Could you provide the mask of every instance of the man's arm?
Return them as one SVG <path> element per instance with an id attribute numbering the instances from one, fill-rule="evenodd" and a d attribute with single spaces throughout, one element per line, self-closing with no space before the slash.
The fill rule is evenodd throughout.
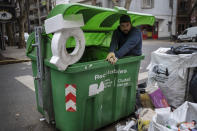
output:
<path id="1" fill-rule="evenodd" d="M 115 58 L 115 53 L 114 53 L 116 49 L 118 46 L 118 37 L 116 29 L 113 33 L 110 45 L 109 53 L 106 58 L 106 60 L 110 62 L 111 64 L 115 64 L 117 60 L 116 56 Z"/>
<path id="2" fill-rule="evenodd" d="M 141 36 L 141 32 L 137 30 L 135 30 L 137 31 L 131 34 L 131 35 L 121 48 L 117 51 L 115 52 L 115 56 L 118 58 L 120 58 L 126 55 L 131 49 L 135 47 L 142 38 Z"/>
<path id="3" fill-rule="evenodd" d="M 109 53 L 110 52 L 115 52 L 116 49 L 118 45 L 118 39 L 117 32 L 116 29 L 113 33 L 112 38 L 110 45 Z"/>

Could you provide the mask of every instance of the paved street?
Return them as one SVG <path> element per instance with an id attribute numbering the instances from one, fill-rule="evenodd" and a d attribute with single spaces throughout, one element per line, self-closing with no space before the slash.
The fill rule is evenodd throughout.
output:
<path id="1" fill-rule="evenodd" d="M 38 113 L 36 109 L 35 96 L 34 90 L 31 87 L 33 83 L 31 67 L 30 62 L 28 63 L 11 64 L 5 65 L 0 65 L 0 106 L 1 104 L 0 111 L 0 131 L 48 131 L 52 130 L 44 123 L 46 122 L 40 122 L 39 120 L 42 116 Z"/>
<path id="2" fill-rule="evenodd" d="M 56 129 L 55 128 L 48 126 L 43 120 L 42 123 L 39 119 L 43 117 L 37 112 L 36 107 L 35 97 L 32 74 L 31 65 L 30 61 L 25 63 L 12 64 L 4 65 L 0 65 L 0 106 L 1 104 L 0 111 L 0 131 L 53 131 Z M 146 79 L 147 75 L 147 71 L 146 68 L 150 61 L 150 53 L 160 47 L 170 47 L 179 44 L 173 44 L 172 42 L 164 41 L 158 41 L 148 40 L 143 42 L 143 52 L 146 56 L 145 60 L 142 61 L 140 71 L 140 80 Z M 104 131 L 113 131 L 114 129 L 114 124 L 113 126 L 107 127 L 101 130 Z M 188 43 L 191 44 L 197 44 L 195 43 Z M 180 43 L 183 44 L 185 43 Z"/>

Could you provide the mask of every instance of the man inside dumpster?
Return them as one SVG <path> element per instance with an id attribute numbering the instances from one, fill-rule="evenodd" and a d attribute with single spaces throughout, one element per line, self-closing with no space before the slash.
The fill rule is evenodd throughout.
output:
<path id="1" fill-rule="evenodd" d="M 127 15 L 122 15 L 120 18 L 120 24 L 117 29 L 113 32 L 112 39 L 110 44 L 110 48 L 109 53 L 107 56 L 106 60 L 110 62 L 111 64 L 115 64 L 117 61 L 119 59 L 125 56 L 140 56 L 142 53 L 142 35 L 140 30 L 134 27 L 132 27 L 131 22 L 131 20 L 129 16 Z"/>

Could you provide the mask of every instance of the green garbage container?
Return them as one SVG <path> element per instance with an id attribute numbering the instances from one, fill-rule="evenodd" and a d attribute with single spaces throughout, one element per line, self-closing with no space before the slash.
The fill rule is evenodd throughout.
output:
<path id="1" fill-rule="evenodd" d="M 140 62 L 145 56 L 126 57 L 118 60 L 118 62 L 114 65 L 109 64 L 105 59 L 108 52 L 112 31 L 117 28 L 119 17 L 123 14 L 127 14 L 131 16 L 134 26 L 145 24 L 153 25 L 155 19 L 153 16 L 149 15 L 133 13 L 120 8 L 112 9 L 101 8 L 97 7 L 78 4 L 69 4 L 65 5 L 60 5 L 55 7 L 51 12 L 48 17 L 49 18 L 59 14 L 68 15 L 81 13 L 83 16 L 85 25 L 80 28 L 84 31 L 86 43 L 86 48 L 83 56 L 80 61 L 69 66 L 65 71 L 61 71 L 54 65 L 49 62 L 52 56 L 51 43 L 53 36 L 52 34 L 48 34 L 42 33 L 40 37 L 40 44 L 41 42 L 40 50 L 34 46 L 32 46 L 35 42 L 35 34 L 33 33 L 29 36 L 27 47 L 27 56 L 32 59 L 32 67 L 36 92 L 37 105 L 38 111 L 42 113 L 45 117 L 49 117 L 49 121 L 54 119 L 57 128 L 63 131 L 91 131 L 100 128 L 132 113 L 134 110 L 136 98 L 136 87 Z M 67 48 L 72 49 L 75 44 L 73 39 L 68 40 Z M 39 53 L 43 59 L 43 66 L 39 61 L 38 57 Z M 39 79 L 35 78 L 39 75 Z"/>

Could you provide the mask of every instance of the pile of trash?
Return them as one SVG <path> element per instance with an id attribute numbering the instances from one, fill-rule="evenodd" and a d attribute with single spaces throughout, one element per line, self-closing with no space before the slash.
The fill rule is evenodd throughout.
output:
<path id="1" fill-rule="evenodd" d="M 138 85 L 137 94 L 135 118 L 125 124 L 127 125 L 117 125 L 117 131 L 197 131 L 197 94 L 196 96 L 197 88 L 197 46 L 177 46 L 179 47 L 165 48 L 160 48 L 151 54 L 151 61 L 147 69 L 149 70 L 148 79 L 147 83 L 142 85 Z M 188 97 L 191 96 L 190 103 Z"/>
<path id="2" fill-rule="evenodd" d="M 173 111 L 171 107 L 161 108 L 155 108 L 154 110 L 150 108 L 141 108 L 136 111 L 136 119 L 133 118 L 133 119 L 127 122 L 126 121 L 126 125 L 122 125 L 118 124 L 116 127 L 116 130 L 119 131 L 197 131 L 197 104 L 186 101 L 186 102 L 179 107 Z"/>
<path id="3" fill-rule="evenodd" d="M 122 125 L 118 124 L 116 127 L 116 131 L 197 131 L 197 103 L 194 103 L 186 101 L 180 106 L 177 108 L 171 107 L 168 103 L 160 88 L 154 88 L 153 87 L 151 91 L 146 91 L 146 88 L 142 87 L 142 88 L 138 86 L 137 95 L 136 108 L 135 117 L 130 120 L 126 122 L 126 125 Z"/>
<path id="4" fill-rule="evenodd" d="M 197 117 L 197 104 L 189 102 L 186 101 L 185 103 L 172 112 L 171 113 L 171 108 L 164 108 L 156 109 L 155 111 L 157 115 L 154 116 L 152 121 L 151 122 L 149 126 L 149 131 L 186 131 L 196 131 L 197 129 L 197 123 L 196 125 Z"/>

